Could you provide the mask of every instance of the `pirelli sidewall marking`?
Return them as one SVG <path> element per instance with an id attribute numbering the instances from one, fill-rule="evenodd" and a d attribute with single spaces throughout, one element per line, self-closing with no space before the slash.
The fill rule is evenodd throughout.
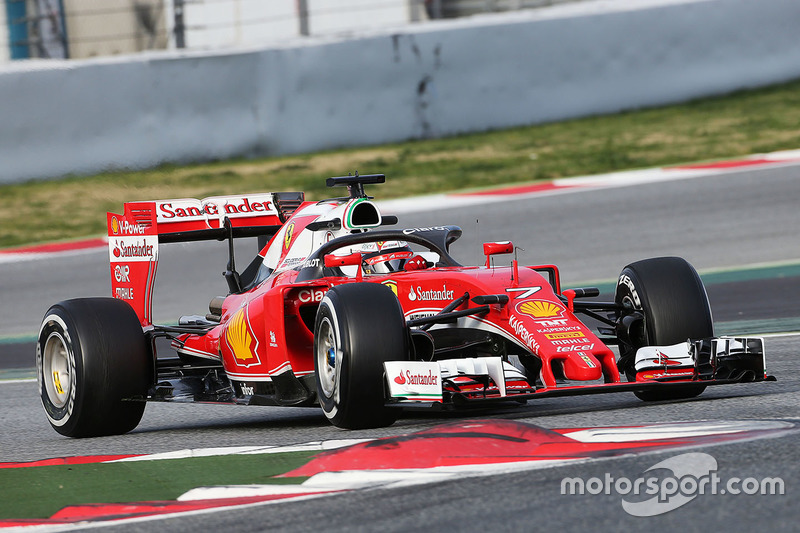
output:
<path id="1" fill-rule="evenodd" d="M 630 292 L 634 305 L 637 309 L 641 309 L 641 301 L 635 286 L 633 282 L 629 276 L 624 274 L 619 277 L 618 285 L 625 285 Z"/>

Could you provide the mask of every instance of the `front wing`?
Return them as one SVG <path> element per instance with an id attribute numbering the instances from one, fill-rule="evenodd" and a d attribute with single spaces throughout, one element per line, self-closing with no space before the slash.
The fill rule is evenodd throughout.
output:
<path id="1" fill-rule="evenodd" d="M 670 346 L 650 346 L 639 349 L 636 356 L 636 381 L 603 383 L 573 381 L 552 387 L 534 385 L 515 367 L 497 357 L 485 357 L 425 362 L 421 361 L 391 362 L 384 363 L 389 406 L 406 407 L 455 407 L 512 401 L 522 401 L 534 398 L 624 392 L 664 390 L 690 387 L 776 380 L 766 373 L 763 337 L 720 337 L 689 341 Z"/>

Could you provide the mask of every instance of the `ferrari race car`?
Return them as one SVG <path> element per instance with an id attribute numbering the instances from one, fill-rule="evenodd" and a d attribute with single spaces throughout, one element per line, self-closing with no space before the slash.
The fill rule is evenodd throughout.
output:
<path id="1" fill-rule="evenodd" d="M 501 255 L 515 252 L 511 242 L 484 243 L 485 265 L 461 266 L 448 251 L 463 232 L 455 226 L 391 229 L 398 217 L 382 215 L 363 187 L 385 181 L 383 174 L 328 178 L 327 186 L 347 186 L 348 195 L 317 202 L 305 201 L 303 193 L 272 193 L 126 203 L 123 214 L 107 213 L 112 298 L 72 299 L 52 305 L 43 319 L 37 342 L 38 385 L 47 418 L 56 431 L 71 438 L 125 433 L 139 425 L 147 401 L 203 402 L 289 406 L 320 406 L 331 423 L 344 429 L 390 426 L 406 408 L 451 409 L 546 397 L 629 391 L 646 401 L 695 397 L 709 385 L 770 380 L 765 371 L 763 338 L 715 336 L 706 289 L 692 266 L 679 257 L 662 257 L 635 262 L 622 269 L 613 302 L 599 302 L 597 288 L 562 289 L 556 265 L 495 266 Z M 211 299 L 208 314 L 183 316 L 175 325 L 152 324 L 152 295 L 161 244 L 214 239 L 228 241 L 227 295 Z M 233 239 L 257 236 L 261 250 L 241 273 L 235 267 Z"/>

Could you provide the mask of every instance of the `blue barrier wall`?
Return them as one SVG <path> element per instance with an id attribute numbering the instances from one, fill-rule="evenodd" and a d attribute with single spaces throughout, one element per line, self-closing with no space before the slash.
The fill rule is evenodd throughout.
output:
<path id="1" fill-rule="evenodd" d="M 23 1 L 5 1 L 6 17 L 6 21 L 8 28 L 8 33 L 10 56 L 12 60 L 24 59 L 29 57 L 28 48 L 25 43 L 28 39 L 26 16 L 26 3 Z"/>

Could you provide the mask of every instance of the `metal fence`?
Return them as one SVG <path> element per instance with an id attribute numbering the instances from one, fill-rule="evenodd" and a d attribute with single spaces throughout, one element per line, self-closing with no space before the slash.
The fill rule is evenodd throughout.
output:
<path id="1" fill-rule="evenodd" d="M 74 59 L 173 48 L 206 49 L 234 46 L 251 46 L 298 37 L 340 34 L 374 28 L 424 22 L 433 19 L 463 17 L 477 14 L 536 8 L 580 0 L 0 0 L 0 61 L 40 58 Z"/>

